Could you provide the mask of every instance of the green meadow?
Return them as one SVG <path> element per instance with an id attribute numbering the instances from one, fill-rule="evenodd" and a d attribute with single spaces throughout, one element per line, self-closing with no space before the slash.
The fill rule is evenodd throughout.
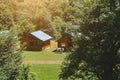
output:
<path id="1" fill-rule="evenodd" d="M 23 56 L 25 61 L 28 60 L 37 60 L 35 61 L 42 60 L 46 60 L 44 61 L 49 60 L 53 60 L 54 61 L 59 60 L 63 61 L 66 55 L 66 53 L 62 53 L 62 54 L 58 52 L 59 53 L 57 53 L 47 50 L 43 51 L 24 51 L 24 56 Z"/>
<path id="2" fill-rule="evenodd" d="M 31 72 L 35 74 L 36 80 L 57 80 L 60 78 L 58 77 L 61 70 L 60 71 L 61 65 L 62 64 L 43 64 L 45 63 L 40 64 L 36 64 L 31 62 L 32 63 L 24 63 L 26 64 L 30 64 L 31 68 L 30 66 L 31 70 Z M 24 59 L 24 61 L 63 61 L 66 55 L 66 53 L 61 53 L 57 52 L 59 53 L 53 52 L 51 51 L 53 50 L 48 49 L 50 50 L 38 51 L 24 51 L 23 55 Z"/>
<path id="3" fill-rule="evenodd" d="M 35 75 L 36 80 L 58 80 L 59 76 L 58 78 L 60 71 L 60 66 L 62 65 L 52 65 L 54 64 L 51 65 L 47 64 L 49 65 L 45 64 L 39 64 L 35 65 L 32 65 L 31 67 L 31 71 L 36 74 Z"/>

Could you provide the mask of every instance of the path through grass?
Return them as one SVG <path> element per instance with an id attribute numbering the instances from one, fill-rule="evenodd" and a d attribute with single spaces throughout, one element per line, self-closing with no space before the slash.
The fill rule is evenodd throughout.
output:
<path id="1" fill-rule="evenodd" d="M 61 55 L 61 53 L 57 53 L 53 52 L 52 51 L 50 48 L 49 50 L 41 51 L 24 51 L 23 55 L 24 57 L 24 62 L 27 61 L 32 61 L 31 70 L 33 72 L 36 74 L 36 80 L 58 80 L 59 77 L 58 76 L 60 72 L 61 64 L 48 64 L 44 62 L 51 62 L 49 61 L 54 62 L 60 62 L 61 63 L 64 59 L 66 55 L 66 53 L 62 53 Z M 41 61 L 45 63 L 39 64 L 39 61 L 40 63 Z M 28 64 L 27 62 L 26 64 Z M 34 62 L 36 63 L 33 63 Z"/>

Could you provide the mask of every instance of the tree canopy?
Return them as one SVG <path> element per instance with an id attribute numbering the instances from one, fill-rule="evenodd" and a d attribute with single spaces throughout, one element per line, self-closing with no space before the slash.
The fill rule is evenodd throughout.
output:
<path id="1" fill-rule="evenodd" d="M 81 19 L 82 19 L 84 14 L 80 11 L 79 7 L 80 9 L 79 3 L 83 1 L 81 1 L 77 0 L 72 2 L 69 0 L 33 0 L 35 1 L 31 0 L 27 1 L 27 0 L 22 1 L 24 2 L 19 2 L 15 3 L 15 9 L 19 14 L 19 16 L 23 16 L 23 18 L 28 19 L 35 25 L 35 30 L 39 30 L 39 29 L 46 32 L 47 33 L 48 33 L 54 37 L 56 39 L 58 39 L 61 35 L 61 28 L 64 27 L 67 29 L 67 33 L 69 31 L 72 31 L 74 29 L 78 29 L 80 22 L 81 24 Z"/>
<path id="2" fill-rule="evenodd" d="M 14 9 L 11 7 L 9 7 L 13 5 L 12 2 L 8 5 L 8 3 L 6 3 L 6 0 L 1 0 L 0 7 L 0 79 L 3 80 L 28 80 L 29 78 L 29 66 L 25 66 L 21 63 L 23 62 L 22 59 L 23 59 L 22 56 L 22 52 L 23 48 L 24 47 L 20 46 L 19 38 L 20 40 L 19 35 L 30 28 L 30 25 L 29 27 L 27 25 L 31 23 L 26 24 L 25 20 L 24 22 L 24 26 L 22 22 L 23 27 L 19 22 L 19 19 L 17 20 Z M 19 31 L 17 30 L 18 26 L 20 26 L 22 27 L 19 27 Z M 26 28 L 27 27 L 29 28 L 25 29 L 23 28 Z"/>
<path id="3" fill-rule="evenodd" d="M 119 16 L 120 9 L 119 2 L 116 0 L 101 0 L 94 3 L 96 3 L 96 4 L 88 14 L 88 16 L 84 22 L 85 23 L 81 24 L 80 31 L 82 35 L 78 39 L 75 43 L 75 47 L 68 56 L 63 64 L 62 71 L 60 75 L 60 78 L 64 79 L 68 79 L 77 80 L 75 79 L 80 78 L 83 80 L 118 80 L 120 79 L 119 75 L 120 77 L 120 39 L 120 22 L 119 24 L 120 18 L 120 14 Z M 95 1 L 97 0 L 92 0 Z"/>

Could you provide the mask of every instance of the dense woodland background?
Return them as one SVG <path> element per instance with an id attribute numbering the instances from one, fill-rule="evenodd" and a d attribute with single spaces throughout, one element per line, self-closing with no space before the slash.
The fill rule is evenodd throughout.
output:
<path id="1" fill-rule="evenodd" d="M 0 0 L 4 3 L 4 8 L 2 3 L 1 5 L 3 9 L 7 10 L 7 12 L 3 10 L 0 11 L 5 15 L 9 17 L 6 17 L 6 21 L 3 17 L 4 21 L 3 22 L 1 18 L 2 24 L 7 28 L 13 28 L 14 25 L 14 29 L 21 33 L 24 32 L 24 33 L 35 30 L 39 30 L 39 29 L 44 31 L 48 33 L 56 39 L 58 39 L 61 35 L 61 31 L 64 30 L 68 32 L 74 31 L 74 30 L 78 29 L 80 25 L 83 21 L 82 21 L 84 17 L 87 17 L 86 13 L 89 12 L 89 8 L 88 11 L 87 9 L 91 5 L 87 5 L 87 3 L 93 4 L 92 3 L 91 1 L 83 1 L 75 0 L 77 1 L 67 0 L 9 0 L 11 1 L 3 0 L 4 1 Z M 7 23 L 6 26 L 5 25 L 5 23 Z M 85 5 L 82 4 L 86 3 L 85 4 Z M 86 9 L 82 9 L 85 8 L 86 8 Z M 2 14 L 1 17 L 2 19 Z M 84 16 L 85 14 L 86 16 Z"/>

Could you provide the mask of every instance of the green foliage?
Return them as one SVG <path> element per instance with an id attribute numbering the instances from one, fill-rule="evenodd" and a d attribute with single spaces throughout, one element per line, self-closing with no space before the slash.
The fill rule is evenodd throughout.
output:
<path id="1" fill-rule="evenodd" d="M 30 72 L 30 65 L 22 65 L 21 69 L 19 71 L 20 73 L 18 74 L 20 74 L 17 79 L 20 80 L 36 80 L 35 76 L 36 78 L 35 73 Z"/>
<path id="2" fill-rule="evenodd" d="M 70 3 L 69 0 L 51 0 L 53 1 L 45 0 L 38 0 L 32 1 L 32 0 L 30 1 L 26 1 L 22 2 L 22 5 L 21 3 L 17 3 L 16 6 L 17 11 L 19 14 L 19 16 L 23 16 L 23 17 L 32 21 L 32 23 L 37 27 L 34 29 L 38 30 L 42 30 L 47 33 L 51 35 L 56 39 L 60 38 L 61 34 L 61 28 L 64 27 L 66 28 L 66 32 L 71 31 L 69 30 L 77 29 L 80 24 L 82 21 L 84 15 L 83 14 L 81 10 L 80 11 L 80 7 L 82 10 L 82 6 L 77 5 L 82 2 L 85 2 L 83 1 L 76 0 L 76 2 L 74 1 Z M 72 5 L 73 3 L 74 5 L 74 6 Z"/>
<path id="3" fill-rule="evenodd" d="M 35 25 L 33 25 L 33 24 L 30 20 L 24 19 L 22 20 L 17 22 L 17 24 L 14 24 L 11 29 L 12 32 L 19 35 L 24 36 L 24 35 L 29 33 L 35 30 Z"/>
<path id="4" fill-rule="evenodd" d="M 11 27 L 12 25 L 13 27 L 13 20 L 12 9 L 8 8 L 9 6 L 6 5 L 1 3 L 0 6 L 0 29 L 5 28 L 3 29 L 7 29 Z"/>
<path id="5" fill-rule="evenodd" d="M 16 36 L 18 35 L 16 35 L 7 30 L 2 30 L 0 33 L 1 37 L 0 35 L 0 79 L 3 80 L 18 80 L 16 79 L 23 80 L 28 80 L 33 78 L 33 80 L 35 80 L 34 77 L 34 75 L 30 74 L 30 71 L 29 66 L 26 66 L 22 65 L 22 53 L 21 55 L 22 51 L 22 47 L 21 49 L 20 45 L 18 41 L 20 39 Z"/>
<path id="6" fill-rule="evenodd" d="M 90 11 L 88 15 L 89 15 L 85 20 L 84 24 L 81 25 L 80 30 L 82 34 L 79 38 L 76 43 L 75 48 L 66 59 L 64 63 L 63 62 L 62 73 L 60 74 L 60 78 L 62 78 L 64 80 L 69 78 L 72 80 L 77 80 L 75 79 L 80 78 L 83 80 L 119 80 L 120 78 L 120 64 L 119 66 L 120 60 L 120 51 L 119 53 L 120 47 L 120 25 L 119 21 L 120 19 L 120 15 L 118 14 L 120 11 L 119 5 L 115 8 L 113 4 L 109 3 L 107 3 L 111 5 L 109 6 L 107 6 L 103 3 L 101 3 L 101 5 L 104 5 L 104 7 L 100 7 L 99 11 L 98 8 L 99 4 L 100 5 L 100 3 L 91 9 L 94 9 Z M 98 10 L 98 12 L 94 14 L 93 13 L 97 11 L 95 10 Z M 113 0 L 109 0 L 111 1 Z"/>
<path id="7" fill-rule="evenodd" d="M 19 20 L 20 19 L 16 19 L 15 10 L 10 6 L 13 6 L 12 1 L 5 0 L 3 1 L 1 0 L 0 7 L 0 80 L 28 80 L 29 78 L 30 77 L 26 77 L 29 75 L 30 71 L 28 67 L 24 67 L 22 64 L 22 54 L 21 54 L 23 49 L 20 45 L 19 40 L 19 36 L 17 35 L 25 31 L 28 31 L 31 26 L 31 25 L 34 26 L 27 21 L 23 21 L 20 25 Z M 17 28 L 19 26 L 20 26 L 21 26 L 19 30 L 19 32 Z M 28 23 L 29 25 L 30 27 L 28 27 Z M 8 4 L 9 3 L 9 6 Z M 25 75 L 22 75 L 23 74 Z"/>
<path id="8" fill-rule="evenodd" d="M 64 20 L 61 20 L 63 19 L 59 17 L 55 17 L 52 23 L 52 25 L 54 28 L 54 35 L 52 35 L 56 38 L 54 39 L 59 39 L 61 37 L 61 33 L 62 31 L 61 27 L 65 26 L 66 22 L 65 24 Z"/>
<path id="9" fill-rule="evenodd" d="M 14 80 L 17 76 L 19 72 L 21 61 L 22 63 L 21 59 L 22 61 L 21 53 L 21 49 L 20 49 L 17 47 L 15 46 L 19 46 L 17 44 L 17 40 L 16 36 L 12 34 L 7 31 L 1 31 L 0 42 L 0 66 L 1 64 L 0 69 L 2 71 L 0 71 L 2 74 L 0 76 L 1 80 L 12 80 L 13 79 Z"/>
<path id="10" fill-rule="evenodd" d="M 13 5 L 15 5 L 14 1 L 8 1 L 4 0 L 6 1 L 1 1 L 0 6 L 0 29 L 2 29 L 7 30 L 5 29 L 10 30 L 12 28 L 14 33 L 15 31 L 14 30 L 18 30 L 16 32 L 20 34 L 22 34 L 24 32 L 28 32 L 33 31 L 35 26 L 34 26 L 32 22 L 26 18 L 26 20 L 24 16 L 20 15 L 21 14 L 17 12 L 14 7 L 16 7 Z M 9 2 L 10 5 L 8 5 Z"/>

